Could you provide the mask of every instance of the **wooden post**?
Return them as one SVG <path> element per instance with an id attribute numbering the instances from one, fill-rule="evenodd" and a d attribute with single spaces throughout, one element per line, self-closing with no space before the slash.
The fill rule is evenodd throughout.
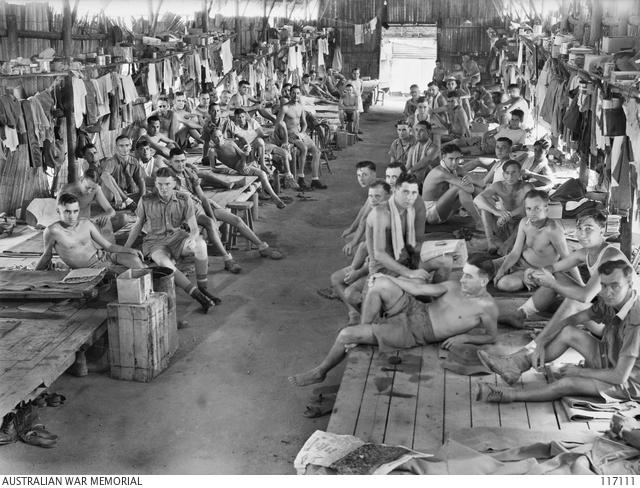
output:
<path id="1" fill-rule="evenodd" d="M 18 33 L 17 18 L 15 14 L 10 14 L 6 16 L 7 30 L 7 34 L 8 52 L 10 59 L 14 59 L 18 57 L 19 53 L 18 44 Z"/>
<path id="2" fill-rule="evenodd" d="M 66 130 L 67 144 L 68 172 L 68 183 L 75 183 L 76 171 L 75 151 L 76 143 L 76 132 L 74 111 L 72 79 L 72 75 L 70 73 L 65 82 L 65 87 L 64 91 L 66 100 L 65 107 Z M 67 62 L 71 62 L 73 49 L 71 33 L 72 29 L 72 16 L 70 0 L 65 0 L 63 8 L 63 20 L 62 25 L 63 39 L 63 54 Z"/>
<path id="3" fill-rule="evenodd" d="M 202 21 L 203 32 L 206 33 L 209 31 L 209 21 L 208 4 L 208 0 L 203 0 L 203 4 Z"/>
<path id="4" fill-rule="evenodd" d="M 594 46 L 599 41 L 601 37 L 602 15 L 603 11 L 601 1 L 599 0 L 593 0 L 592 5 L 592 12 L 590 30 L 590 34 L 589 45 Z"/>
<path id="5" fill-rule="evenodd" d="M 624 253 L 627 258 L 631 260 L 632 256 L 632 242 L 633 232 L 634 210 L 634 198 L 631 198 L 631 207 L 629 210 L 627 215 L 621 218 L 620 227 L 620 250 Z"/>

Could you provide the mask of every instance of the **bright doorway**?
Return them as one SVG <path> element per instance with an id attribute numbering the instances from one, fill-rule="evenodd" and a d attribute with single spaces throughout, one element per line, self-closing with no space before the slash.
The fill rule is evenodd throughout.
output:
<path id="1" fill-rule="evenodd" d="M 392 26 L 387 30 L 383 30 L 382 37 L 380 64 L 380 76 L 381 86 L 388 87 L 391 93 L 408 93 L 410 84 L 418 84 L 423 91 L 427 88 L 427 83 L 431 81 L 437 55 L 437 25 Z"/>

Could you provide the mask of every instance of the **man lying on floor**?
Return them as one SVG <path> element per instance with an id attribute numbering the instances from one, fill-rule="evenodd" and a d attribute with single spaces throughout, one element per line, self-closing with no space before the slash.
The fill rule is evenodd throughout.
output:
<path id="1" fill-rule="evenodd" d="M 530 190 L 525 196 L 524 200 L 525 218 L 521 219 L 518 226 L 516 239 L 512 249 L 506 256 L 493 260 L 493 264 L 496 270 L 494 281 L 496 288 L 503 291 L 512 292 L 535 286 L 528 275 L 527 269 L 534 268 L 542 268 L 552 265 L 559 260 L 567 257 L 569 252 L 562 225 L 559 221 L 547 217 L 549 197 L 547 193 L 540 190 Z M 576 268 L 572 268 L 573 278 L 579 280 Z"/>
<path id="2" fill-rule="evenodd" d="M 308 372 L 289 377 L 289 381 L 295 386 L 306 386 L 324 381 L 327 373 L 344 359 L 348 350 L 358 344 L 378 345 L 381 351 L 386 352 L 443 341 L 445 349 L 460 343 L 483 344 L 493 343 L 496 339 L 498 309 L 494 300 L 486 290 L 490 271 L 479 267 L 481 263 L 471 261 L 465 265 L 460 282 L 449 281 L 434 285 L 400 277 L 396 278 L 381 274 L 372 275 L 373 284 L 367 295 L 363 309 L 363 324 L 347 327 L 341 331 L 328 354 L 320 364 Z M 415 296 L 426 296 L 433 297 L 430 303 L 419 302 Z"/>
<path id="3" fill-rule="evenodd" d="M 570 395 L 605 396 L 624 401 L 640 400 L 640 303 L 632 284 L 634 272 L 632 267 L 623 260 L 607 261 L 598 268 L 601 286 L 597 301 L 591 307 L 557 323 L 553 330 L 549 330 L 545 340 L 538 340 L 534 350 L 524 348 L 510 356 L 505 358 L 493 356 L 484 351 L 479 351 L 478 355 L 483 364 L 502 377 L 508 384 L 514 385 L 523 373 L 532 367 L 541 368 L 548 362 L 557 359 L 569 348 L 573 348 L 585 358 L 584 365 L 564 365 L 559 370 L 560 380 L 526 389 L 501 387 L 486 383 L 479 383 L 477 400 L 502 403 L 517 401 L 549 401 Z M 604 323 L 602 338 L 598 339 L 585 329 L 579 329 L 579 325 L 591 321 Z"/>
<path id="4" fill-rule="evenodd" d="M 146 268 L 142 261 L 143 256 L 141 252 L 128 246 L 120 246 L 112 243 L 102 236 L 94 224 L 87 218 L 80 218 L 80 206 L 78 198 L 70 193 L 62 193 L 58 199 L 57 210 L 60 220 L 48 226 L 43 233 L 44 243 L 44 251 L 35 268 L 37 270 L 49 269 L 54 249 L 64 263 L 72 269 L 83 268 L 97 268 L 102 267 L 109 268 L 115 265 L 121 265 L 128 268 Z"/>

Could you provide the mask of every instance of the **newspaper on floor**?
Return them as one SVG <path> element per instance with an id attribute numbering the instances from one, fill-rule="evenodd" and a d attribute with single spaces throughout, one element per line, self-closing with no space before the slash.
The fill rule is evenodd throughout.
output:
<path id="1" fill-rule="evenodd" d="M 99 277 L 105 273 L 105 268 L 78 268 L 70 271 L 61 281 L 64 283 L 73 284 L 90 282 Z"/>
<path id="2" fill-rule="evenodd" d="M 611 419 L 615 413 L 620 413 L 625 416 L 630 417 L 634 417 L 640 415 L 640 404 L 634 401 L 621 401 L 613 399 L 605 400 L 592 397 L 562 397 L 561 403 L 567 415 L 570 420 L 583 420 L 606 419 Z"/>
<path id="3" fill-rule="evenodd" d="M 417 452 L 407 448 L 381 445 L 369 444 L 354 436 L 329 433 L 317 430 L 309 438 L 299 452 L 294 462 L 294 466 L 298 474 L 305 474 L 308 465 L 314 465 L 333 469 L 343 474 L 373 474 L 384 475 L 412 459 L 432 457 L 430 455 Z"/>

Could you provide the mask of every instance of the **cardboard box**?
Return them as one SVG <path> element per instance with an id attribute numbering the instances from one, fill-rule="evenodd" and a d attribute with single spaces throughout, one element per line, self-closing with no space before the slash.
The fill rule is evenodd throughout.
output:
<path id="1" fill-rule="evenodd" d="M 601 52 L 608 54 L 613 54 L 626 49 L 633 49 L 635 42 L 635 38 L 628 36 L 622 36 L 614 37 L 608 36 L 610 37 L 603 37 L 602 41 L 602 45 Z"/>
<path id="2" fill-rule="evenodd" d="M 117 278 L 117 286 L 118 302 L 122 304 L 141 304 L 146 302 L 152 290 L 152 277 L 151 270 L 147 269 L 130 269 L 121 274 Z"/>
<path id="3" fill-rule="evenodd" d="M 612 71 L 610 74 L 610 82 L 614 83 L 631 84 L 635 81 L 638 76 L 640 76 L 640 71 Z"/>
<path id="4" fill-rule="evenodd" d="M 453 268 L 455 269 L 462 268 L 466 262 L 468 257 L 468 253 L 466 243 L 464 239 L 450 239 L 452 240 L 428 241 L 424 241 L 421 247 L 420 254 L 421 261 L 425 262 L 431 259 L 446 255 L 450 255 L 453 260 Z"/>
<path id="5" fill-rule="evenodd" d="M 607 55 L 589 54 L 585 54 L 584 59 L 584 70 L 593 73 L 598 66 L 603 64 L 608 61 L 613 60 L 613 56 Z"/>

